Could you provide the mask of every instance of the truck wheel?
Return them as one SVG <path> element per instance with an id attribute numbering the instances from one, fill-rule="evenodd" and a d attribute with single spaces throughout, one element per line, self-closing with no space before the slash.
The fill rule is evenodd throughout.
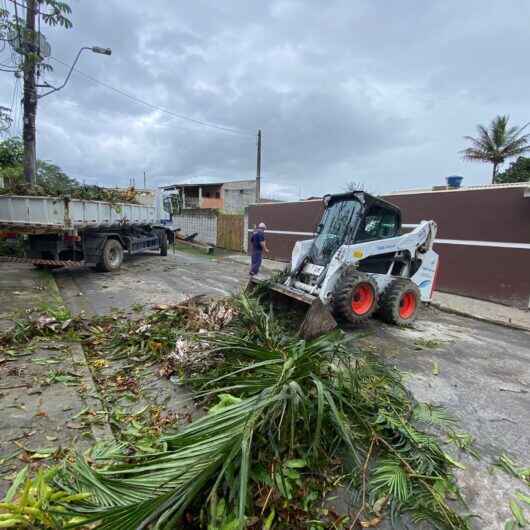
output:
<path id="1" fill-rule="evenodd" d="M 377 285 L 374 279 L 367 274 L 354 271 L 346 271 L 339 280 L 336 289 L 334 308 L 336 313 L 347 321 L 353 323 L 361 322 L 369 318 L 374 313 L 377 308 Z"/>
<path id="2" fill-rule="evenodd" d="M 160 231 L 159 233 L 160 249 L 160 255 L 163 256 L 167 256 L 168 254 L 168 242 L 167 233 L 164 231 Z"/>
<path id="3" fill-rule="evenodd" d="M 388 323 L 400 325 L 410 325 L 416 318 L 421 302 L 421 295 L 419 289 L 413 281 L 406 279 L 396 279 L 386 289 L 382 296 L 381 307 L 379 313 L 381 319 Z"/>
<path id="4" fill-rule="evenodd" d="M 107 239 L 103 247 L 101 258 L 101 262 L 97 264 L 96 269 L 102 272 L 110 272 L 120 269 L 124 256 L 123 248 L 119 241 L 112 239 Z"/>

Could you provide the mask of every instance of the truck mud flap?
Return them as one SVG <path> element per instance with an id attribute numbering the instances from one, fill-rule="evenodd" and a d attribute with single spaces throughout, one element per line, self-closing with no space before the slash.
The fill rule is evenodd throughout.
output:
<path id="1" fill-rule="evenodd" d="M 44 267 L 56 268 L 61 267 L 81 267 L 85 265 L 85 261 L 58 260 L 51 260 L 35 258 L 26 258 L 10 256 L 0 256 L 0 262 L 20 263 L 24 263 L 36 265 Z"/>

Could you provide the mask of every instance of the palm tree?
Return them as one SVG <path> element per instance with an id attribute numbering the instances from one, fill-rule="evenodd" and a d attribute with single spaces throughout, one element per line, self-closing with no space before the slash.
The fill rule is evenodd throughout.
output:
<path id="1" fill-rule="evenodd" d="M 461 152 L 465 160 L 484 162 L 493 163 L 492 183 L 495 183 L 499 165 L 501 165 L 507 159 L 522 155 L 530 150 L 529 140 L 530 138 L 530 133 L 522 134 L 528 123 L 520 127 L 508 127 L 509 116 L 498 116 L 492 120 L 489 128 L 479 125 L 477 126 L 478 134 L 477 138 L 470 136 L 465 136 L 464 139 L 469 141 L 472 145 Z"/>

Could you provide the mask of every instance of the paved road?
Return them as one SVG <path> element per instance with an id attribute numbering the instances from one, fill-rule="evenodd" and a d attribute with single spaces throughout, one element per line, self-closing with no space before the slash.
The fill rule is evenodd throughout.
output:
<path id="1" fill-rule="evenodd" d="M 517 489 L 524 489 L 523 485 L 501 473 L 492 474 L 490 464 L 505 450 L 524 466 L 530 465 L 530 334 L 427 308 L 411 330 L 384 325 L 374 319 L 361 330 L 349 330 L 360 342 L 375 347 L 387 360 L 406 372 L 407 383 L 418 399 L 444 405 L 461 420 L 462 429 L 475 436 L 483 457 L 481 462 L 459 455 L 468 467 L 459 477 L 472 511 L 484 517 L 474 525 L 482 530 L 498 530 L 510 515 L 508 501 Z M 113 274 L 99 274 L 88 271 L 56 272 L 55 276 L 65 299 L 74 311 L 84 310 L 88 313 L 105 313 L 114 307 L 125 309 L 133 304 L 175 303 L 191 295 L 201 294 L 222 295 L 237 291 L 246 282 L 246 266 L 227 260 L 178 252 L 165 258 L 157 256 L 140 256 L 127 261 L 121 271 Z"/>
<path id="2" fill-rule="evenodd" d="M 459 481 L 472 512 L 484 518 L 475 522 L 474 528 L 485 530 L 496 530 L 504 527 L 504 521 L 510 517 L 509 501 L 517 489 L 526 490 L 522 483 L 500 472 L 495 472 L 491 465 L 504 451 L 522 465 L 530 466 L 530 333 L 507 328 L 427 308 L 412 329 L 383 326 L 373 322 L 369 326 L 372 333 L 365 340 L 406 374 L 407 384 L 417 399 L 442 405 L 460 420 L 460 429 L 474 436 L 482 457 L 481 461 L 457 454 L 458 459 L 466 465 L 467 469 L 458 473 Z"/>
<path id="3" fill-rule="evenodd" d="M 202 294 L 217 296 L 226 296 L 240 290 L 247 280 L 247 266 L 225 259 L 177 251 L 164 257 L 153 254 L 138 255 L 126 260 L 120 271 L 113 273 L 98 273 L 88 269 L 74 269 L 54 272 L 54 276 L 68 305 L 75 311 L 83 310 L 88 314 L 105 314 L 115 308 L 127 309 L 136 304 L 147 307 L 153 304 L 177 303 L 191 296 Z"/>

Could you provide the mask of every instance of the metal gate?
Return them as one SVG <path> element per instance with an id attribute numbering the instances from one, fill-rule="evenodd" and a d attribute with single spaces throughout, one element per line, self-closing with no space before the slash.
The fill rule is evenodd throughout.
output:
<path id="1" fill-rule="evenodd" d="M 221 248 L 232 250 L 240 252 L 243 251 L 244 229 L 244 219 L 243 215 L 235 215 L 219 214 L 217 220 L 217 246 Z"/>

